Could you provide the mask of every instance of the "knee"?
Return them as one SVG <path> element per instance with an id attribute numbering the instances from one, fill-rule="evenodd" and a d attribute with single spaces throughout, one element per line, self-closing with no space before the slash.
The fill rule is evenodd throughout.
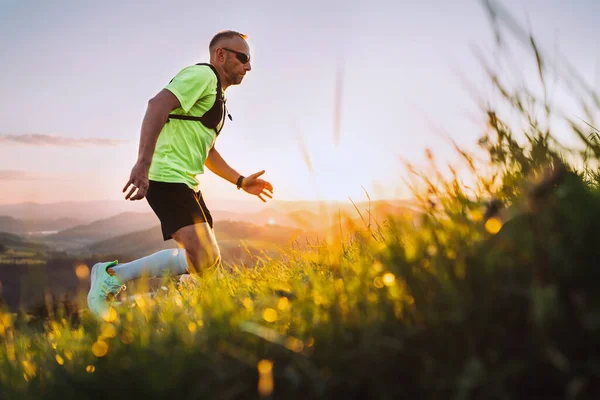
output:
<path id="1" fill-rule="evenodd" d="M 221 261 L 221 256 L 219 246 L 216 245 L 212 246 L 211 251 L 207 252 L 206 259 L 207 268 L 211 268 L 217 266 Z"/>
<path id="2" fill-rule="evenodd" d="M 217 245 L 215 245 L 201 247 L 197 247 L 190 249 L 186 249 L 188 257 L 188 263 L 195 272 L 201 273 L 205 270 L 212 268 L 216 266 L 221 262 L 221 258 L 220 251 Z"/>

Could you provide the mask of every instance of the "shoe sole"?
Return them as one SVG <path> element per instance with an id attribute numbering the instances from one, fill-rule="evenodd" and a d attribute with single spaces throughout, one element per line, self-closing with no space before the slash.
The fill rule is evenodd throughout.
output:
<path id="1" fill-rule="evenodd" d="M 90 297 L 92 293 L 92 290 L 94 287 L 95 282 L 98 269 L 101 265 L 103 263 L 97 263 L 92 267 L 91 274 L 91 280 L 90 289 L 88 293 L 87 298 L 88 307 L 91 311 L 95 312 L 95 310 L 93 310 L 91 306 Z"/>

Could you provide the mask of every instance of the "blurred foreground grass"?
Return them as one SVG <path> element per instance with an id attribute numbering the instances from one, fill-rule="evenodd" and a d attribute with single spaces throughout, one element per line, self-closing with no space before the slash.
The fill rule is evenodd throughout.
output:
<path id="1" fill-rule="evenodd" d="M 154 298 L 139 297 L 119 305 L 107 320 L 98 322 L 84 311 L 76 321 L 59 310 L 44 323 L 43 329 L 19 316 L 4 313 L 0 318 L 0 391 L 4 398 L 129 398 L 133 395 L 148 398 L 255 398 L 271 396 L 277 398 L 512 398 L 533 395 L 543 398 L 586 398 L 579 395 L 599 392 L 600 359 L 595 351 L 600 344 L 600 247 L 596 245 L 596 234 L 600 229 L 600 198 L 580 178 L 566 170 L 556 170 L 539 184 L 552 187 L 540 198 L 530 194 L 528 210 L 504 222 L 500 213 L 488 217 L 480 204 L 463 200 L 455 193 L 442 200 L 445 211 L 428 210 L 418 222 L 397 220 L 370 236 L 360 229 L 340 247 L 316 243 L 311 249 L 289 250 L 278 257 L 262 261 L 253 269 L 235 270 L 186 281 L 179 286 L 167 282 Z"/>
<path id="2" fill-rule="evenodd" d="M 120 304 L 106 321 L 96 321 L 84 310 L 75 316 L 57 307 L 43 323 L 5 312 L 0 315 L 0 397 L 9 399 L 132 398 L 240 399 L 267 398 L 415 399 L 598 398 L 600 392 L 600 247 L 596 242 L 600 226 L 600 202 L 598 164 L 600 145 L 590 117 L 589 124 L 569 123 L 582 147 L 568 151 L 555 140 L 546 119 L 533 118 L 535 108 L 548 117 L 547 99 L 537 100 L 529 91 L 507 89 L 499 77 L 489 72 L 497 90 L 526 123 L 515 129 L 490 107 L 485 110 L 489 128 L 479 144 L 488 156 L 485 175 L 470 154 L 462 153 L 475 183 L 467 186 L 454 168 L 448 178 L 436 171 L 412 173 L 418 183 L 414 190 L 423 210 L 418 218 L 393 218 L 344 231 L 341 241 L 288 249 L 276 257 L 262 259 L 251 269 L 233 267 L 176 285 L 167 280 L 154 298 L 139 297 Z M 587 91 L 580 99 L 587 112 L 600 109 L 597 94 Z M 543 84 L 546 70 L 535 42 L 529 37 Z"/>

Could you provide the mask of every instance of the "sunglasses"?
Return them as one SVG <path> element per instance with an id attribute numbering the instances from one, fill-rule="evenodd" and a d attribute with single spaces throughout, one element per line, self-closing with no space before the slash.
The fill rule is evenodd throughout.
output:
<path id="1" fill-rule="evenodd" d="M 250 56 L 244 53 L 233 50 L 226 48 L 222 48 L 222 49 L 230 52 L 235 54 L 237 59 L 243 64 L 245 64 L 249 62 L 250 60 Z"/>

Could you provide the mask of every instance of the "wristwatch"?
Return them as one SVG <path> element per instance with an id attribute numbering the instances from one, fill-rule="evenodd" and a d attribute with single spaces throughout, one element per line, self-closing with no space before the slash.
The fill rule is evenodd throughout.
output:
<path id="1" fill-rule="evenodd" d="M 245 178 L 244 176 L 240 175 L 237 180 L 236 185 L 238 190 L 242 187 L 242 183 Z"/>

